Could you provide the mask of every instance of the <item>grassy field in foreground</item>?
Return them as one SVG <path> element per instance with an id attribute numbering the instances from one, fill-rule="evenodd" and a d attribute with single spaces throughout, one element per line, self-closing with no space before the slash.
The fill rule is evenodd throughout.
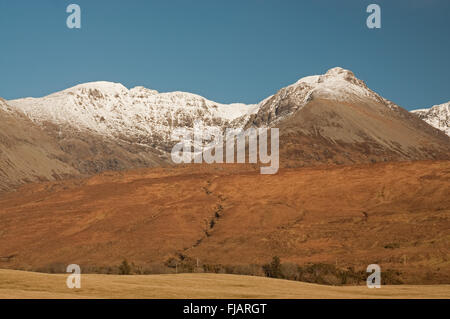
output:
<path id="1" fill-rule="evenodd" d="M 218 274 L 189 274 L 167 275 L 145 275 L 133 276 L 101 275 L 91 274 L 82 276 L 81 289 L 67 289 L 66 284 L 67 274 L 48 274 L 9 270 L 0 270 L 0 298 L 164 298 L 262 298 L 450 298 L 450 285 L 415 286 L 411 285 L 383 286 L 379 289 L 370 289 L 365 286 L 348 286 L 342 287 L 328 286 L 260 277 Z"/>

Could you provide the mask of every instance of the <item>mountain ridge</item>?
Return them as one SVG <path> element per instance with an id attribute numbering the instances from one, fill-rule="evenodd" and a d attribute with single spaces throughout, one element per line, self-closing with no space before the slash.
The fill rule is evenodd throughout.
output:
<path id="1" fill-rule="evenodd" d="M 175 142 L 170 137 L 174 129 L 181 127 L 192 131 L 196 124 L 206 129 L 217 128 L 223 131 L 227 128 L 280 127 L 280 165 L 287 167 L 307 166 L 321 164 L 345 164 L 411 160 L 450 159 L 450 138 L 409 112 L 373 91 L 351 71 L 336 66 L 324 74 L 304 77 L 255 104 L 223 104 L 212 101 L 196 94 L 178 91 L 162 93 L 139 86 L 129 89 L 119 83 L 101 81 L 84 83 L 40 98 L 29 98 L 10 100 L 0 100 L 0 110 L 5 114 L 15 114 L 34 128 L 46 140 L 53 145 L 48 157 L 57 165 L 70 166 L 71 176 L 100 173 L 105 170 L 122 170 L 143 167 L 152 167 L 171 164 L 170 153 Z M 18 185 L 24 180 L 52 180 L 52 174 L 35 172 L 29 179 L 12 178 L 7 184 Z M 0 161 L 0 168 L 10 166 L 11 159 L 20 157 L 27 161 L 23 156 L 11 156 Z M 17 134 L 10 128 L 11 140 L 23 141 L 25 137 Z M 39 147 L 39 142 L 29 143 L 29 147 Z M 18 124 L 18 131 L 28 124 Z M 33 163 L 23 163 L 27 167 L 31 167 Z M 0 150 L 6 149 L 6 145 L 0 145 Z M 31 135 L 24 140 L 33 140 Z"/>

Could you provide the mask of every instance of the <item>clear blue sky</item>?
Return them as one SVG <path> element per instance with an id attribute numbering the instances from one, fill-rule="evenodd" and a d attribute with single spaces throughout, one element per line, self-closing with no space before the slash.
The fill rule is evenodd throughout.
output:
<path id="1" fill-rule="evenodd" d="M 119 82 L 130 88 L 139 85 L 162 91 L 182 90 L 199 94 L 218 102 L 236 102 L 255 103 L 304 76 L 323 73 L 331 67 L 340 66 L 351 70 L 377 92 L 408 109 L 430 106 L 450 100 L 450 0 L 329 0 L 157 0 L 109 0 L 57 0 L 0 0 L 0 96 L 9 99 L 30 96 L 42 96 L 84 82 L 102 80 Z M 82 27 L 79 31 L 66 28 L 66 6 L 71 3 L 80 4 L 82 11 Z M 382 28 L 378 30 L 366 28 L 366 6 L 371 3 L 380 4 L 382 11 Z"/>

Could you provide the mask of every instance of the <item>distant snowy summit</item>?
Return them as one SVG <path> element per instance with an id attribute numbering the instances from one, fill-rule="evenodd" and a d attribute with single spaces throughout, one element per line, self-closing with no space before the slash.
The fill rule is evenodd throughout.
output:
<path id="1" fill-rule="evenodd" d="M 196 94 L 178 91 L 163 93 L 140 86 L 129 89 L 119 83 L 102 81 L 80 84 L 62 91 L 40 98 L 25 98 L 8 101 L 9 106 L 21 112 L 38 124 L 52 123 L 60 127 L 97 133 L 104 136 L 156 146 L 160 150 L 166 150 L 172 130 L 177 127 L 193 128 L 194 122 L 204 127 L 245 127 L 252 126 L 261 127 L 270 126 L 289 117 L 301 109 L 312 100 L 321 99 L 358 104 L 378 104 L 383 109 L 397 110 L 398 106 L 369 89 L 366 84 L 355 76 L 353 72 L 336 66 L 324 74 L 304 77 L 258 103 L 249 105 L 241 103 L 225 104 L 212 101 Z M 440 123 L 444 121 L 448 131 L 448 110 L 446 119 L 440 118 Z M 435 120 L 429 124 L 436 125 Z"/>
<path id="2" fill-rule="evenodd" d="M 438 129 L 443 131 L 450 136 L 450 101 L 439 105 L 435 105 L 430 108 L 426 109 L 421 109 L 413 110 L 412 112 L 418 115 L 422 119 L 432 126 Z"/>
<path id="3" fill-rule="evenodd" d="M 285 88 L 257 104 L 248 105 L 242 103 L 224 104 L 215 102 L 198 95 L 180 91 L 163 93 L 140 86 L 129 89 L 119 83 L 102 81 L 80 84 L 62 91 L 40 98 L 25 98 L 8 101 L 9 105 L 21 112 L 38 124 L 48 122 L 61 126 L 69 126 L 76 129 L 90 131 L 113 137 L 133 136 L 143 139 L 150 138 L 154 140 L 167 141 L 170 137 L 170 133 L 174 127 L 192 127 L 195 121 L 203 126 L 242 127 L 258 114 L 278 112 L 278 105 L 285 95 L 293 94 L 297 101 L 294 108 L 290 108 L 278 114 L 262 115 L 279 120 L 290 114 L 305 104 L 314 97 L 321 97 L 329 99 L 358 101 L 368 99 L 383 100 L 376 93 L 367 88 L 363 81 L 357 79 L 351 71 L 337 67 L 329 70 L 325 75 L 308 76 Z"/>

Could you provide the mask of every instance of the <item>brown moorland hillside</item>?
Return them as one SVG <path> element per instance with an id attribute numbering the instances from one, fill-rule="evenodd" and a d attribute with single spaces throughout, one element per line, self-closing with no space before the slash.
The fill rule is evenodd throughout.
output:
<path id="1" fill-rule="evenodd" d="M 378 263 L 382 268 L 398 270 L 402 282 L 413 284 L 450 283 L 450 161 L 422 161 L 288 169 L 281 169 L 277 175 L 261 175 L 258 168 L 236 165 L 209 166 L 195 165 L 173 168 L 144 169 L 126 172 L 109 172 L 89 178 L 25 185 L 17 191 L 0 196 L 0 268 L 35 270 L 50 270 L 58 265 L 79 264 L 86 270 L 119 265 L 123 259 L 143 268 L 156 264 L 164 264 L 170 260 L 199 259 L 202 264 L 243 265 L 268 263 L 274 256 L 280 256 L 282 261 L 304 265 L 310 263 L 332 264 L 339 268 L 365 269 L 369 264 Z"/>

